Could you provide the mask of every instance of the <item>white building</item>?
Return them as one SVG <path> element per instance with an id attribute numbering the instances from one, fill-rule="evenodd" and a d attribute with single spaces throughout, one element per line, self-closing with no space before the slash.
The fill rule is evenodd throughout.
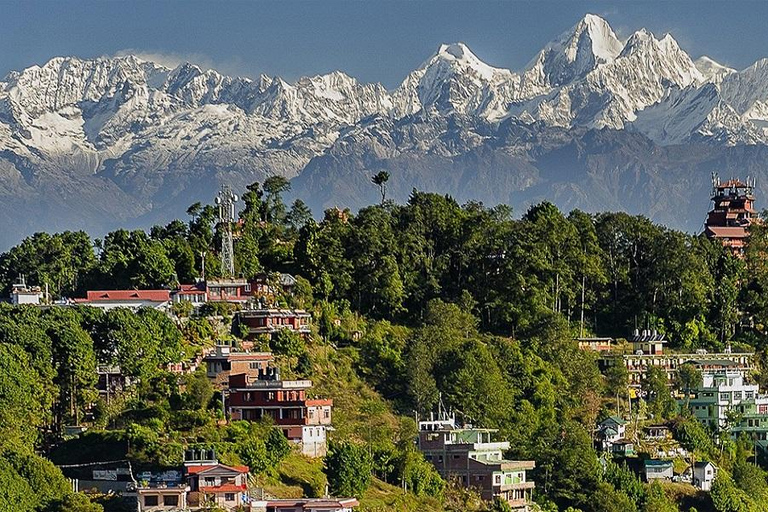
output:
<path id="1" fill-rule="evenodd" d="M 768 396 L 759 394 L 759 386 L 755 384 L 749 384 L 745 382 L 742 370 L 725 368 L 714 370 L 707 370 L 702 373 L 702 382 L 696 389 L 692 390 L 693 397 L 689 400 L 689 406 L 696 418 L 705 425 L 720 428 L 727 426 L 727 411 L 738 408 L 741 413 L 742 404 L 752 406 L 757 414 L 768 414 Z"/>
<path id="2" fill-rule="evenodd" d="M 610 451 L 614 443 L 624 439 L 625 437 L 626 421 L 617 416 L 610 416 L 598 424 L 598 433 L 597 437 L 603 451 Z"/>
<path id="3" fill-rule="evenodd" d="M 11 301 L 13 305 L 26 305 L 24 304 L 38 305 L 44 303 L 44 295 L 40 287 L 31 287 L 27 285 L 23 276 L 19 276 L 18 281 L 12 285 L 11 296 Z"/>
<path id="4" fill-rule="evenodd" d="M 703 461 L 697 462 L 693 465 L 693 477 L 692 482 L 694 486 L 704 491 L 710 491 L 713 482 L 717 474 L 717 468 L 710 461 Z"/>

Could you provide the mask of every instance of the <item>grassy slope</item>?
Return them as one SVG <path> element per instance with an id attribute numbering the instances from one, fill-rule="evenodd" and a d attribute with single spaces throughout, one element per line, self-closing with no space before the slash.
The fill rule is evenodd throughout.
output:
<path id="1" fill-rule="evenodd" d="M 358 376 L 354 369 L 357 353 L 354 348 L 335 349 L 325 344 L 317 342 L 308 346 L 313 362 L 313 392 L 319 397 L 332 397 L 334 401 L 332 439 L 354 439 L 364 442 L 370 439 L 379 442 L 383 440 L 397 441 L 402 435 L 410 435 L 402 423 L 408 424 L 409 419 L 400 417 L 394 414 L 390 405 Z M 279 483 L 274 477 L 264 484 L 267 492 L 282 496 L 292 496 L 311 495 L 318 491 L 322 493 L 325 487 L 325 477 L 322 471 L 322 461 L 291 454 L 278 468 Z M 443 511 L 441 503 L 436 499 L 419 498 L 381 480 L 375 479 L 363 497 L 359 497 L 362 511 Z"/>

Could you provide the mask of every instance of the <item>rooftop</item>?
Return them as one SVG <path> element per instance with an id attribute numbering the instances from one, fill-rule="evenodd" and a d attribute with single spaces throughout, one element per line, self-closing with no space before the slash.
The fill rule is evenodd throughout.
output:
<path id="1" fill-rule="evenodd" d="M 95 291 L 88 291 L 85 299 L 75 299 L 76 302 L 116 301 L 144 301 L 165 302 L 170 299 L 170 294 L 169 290 L 97 290 Z"/>

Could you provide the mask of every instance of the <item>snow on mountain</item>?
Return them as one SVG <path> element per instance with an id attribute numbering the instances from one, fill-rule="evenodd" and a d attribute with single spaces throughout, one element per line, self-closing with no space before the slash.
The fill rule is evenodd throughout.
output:
<path id="1" fill-rule="evenodd" d="M 585 76 L 599 65 L 611 62 L 620 54 L 623 45 L 605 20 L 596 15 L 588 14 L 573 27 L 545 46 L 529 64 L 523 76 L 520 97 L 529 98 L 547 92 L 553 88 L 565 85 Z"/>
<path id="2" fill-rule="evenodd" d="M 701 87 L 691 86 L 682 90 L 676 89 L 670 91 L 667 96 L 658 103 L 639 112 L 637 118 L 628 128 L 642 133 L 660 144 L 681 144 L 697 140 L 714 141 L 728 145 L 747 144 L 756 144 L 762 140 L 761 130 L 749 123 L 743 123 L 741 117 L 732 107 L 722 100 L 717 84 L 709 82 Z"/>
<path id="3" fill-rule="evenodd" d="M 623 129 L 626 123 L 635 120 L 638 112 L 660 101 L 671 88 L 684 88 L 692 84 L 703 82 L 704 78 L 690 58 L 669 34 L 658 40 L 649 32 L 640 29 L 630 37 L 619 54 L 607 62 L 598 65 L 581 78 L 555 90 L 545 97 L 538 98 L 517 108 L 519 113 L 527 112 L 535 119 L 557 126 L 580 126 L 603 128 Z"/>
<path id="4" fill-rule="evenodd" d="M 736 70 L 720 64 L 706 56 L 700 56 L 694 63 L 706 82 L 710 82 L 717 83 L 721 82 L 724 77 L 731 73 L 737 72 Z"/>
<path id="5" fill-rule="evenodd" d="M 493 67 L 483 62 L 463 43 L 442 44 L 437 52 L 419 68 L 408 75 L 402 83 L 392 94 L 395 116 L 411 115 L 422 110 L 435 110 L 441 114 L 456 113 L 487 118 L 497 118 L 506 114 L 508 104 L 512 99 L 519 79 L 517 75 L 508 70 Z"/>
<path id="6" fill-rule="evenodd" d="M 264 75 L 256 79 L 227 76 L 186 63 L 172 69 L 132 56 L 89 59 L 62 57 L 9 74 L 0 85 L 0 225 L 10 223 L 19 209 L 10 198 L 26 204 L 47 203 L 56 218 L 81 220 L 71 205 L 88 200 L 91 226 L 100 226 L 104 218 L 160 219 L 164 212 L 185 207 L 191 199 L 210 197 L 210 188 L 224 181 L 236 187 L 275 174 L 293 179 L 311 168 L 330 186 L 334 179 L 327 170 L 341 166 L 363 186 L 370 181 L 359 173 L 375 160 L 406 158 L 414 176 L 420 168 L 419 155 L 429 156 L 436 181 L 456 158 L 476 158 L 478 172 L 498 177 L 499 168 L 483 170 L 483 165 L 515 167 L 536 174 L 526 163 L 538 144 L 558 145 L 565 138 L 603 129 L 628 132 L 615 140 L 638 147 L 707 144 L 715 148 L 768 145 L 768 58 L 738 72 L 703 56 L 694 62 L 669 34 L 659 38 L 641 29 L 622 42 L 603 18 L 588 15 L 548 44 L 520 72 L 487 65 L 463 43 L 445 44 L 390 92 L 380 84 L 365 84 L 339 71 L 289 81 Z M 487 161 L 482 154 L 504 148 Z M 466 174 L 473 166 L 464 160 Z"/>

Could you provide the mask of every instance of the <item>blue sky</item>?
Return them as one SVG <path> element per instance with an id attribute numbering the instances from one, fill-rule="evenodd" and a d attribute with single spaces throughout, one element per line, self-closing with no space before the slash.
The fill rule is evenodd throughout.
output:
<path id="1" fill-rule="evenodd" d="M 378 1 L 315 1 L 211 2 L 167 0 L 120 2 L 0 0 L 0 75 L 62 55 L 88 57 L 133 52 L 172 64 L 185 59 L 230 74 L 253 76 L 264 73 L 294 80 L 298 77 L 340 69 L 364 81 L 379 81 L 394 88 L 408 73 L 430 56 L 442 42 L 465 41 L 482 60 L 497 66 L 520 69 L 548 41 L 577 22 L 586 12 L 604 16 L 622 39 L 643 26 L 658 35 L 669 31 L 694 58 L 705 54 L 722 63 L 741 69 L 768 55 L 768 1 L 654 1 L 467 1 L 386 0 Z"/>

